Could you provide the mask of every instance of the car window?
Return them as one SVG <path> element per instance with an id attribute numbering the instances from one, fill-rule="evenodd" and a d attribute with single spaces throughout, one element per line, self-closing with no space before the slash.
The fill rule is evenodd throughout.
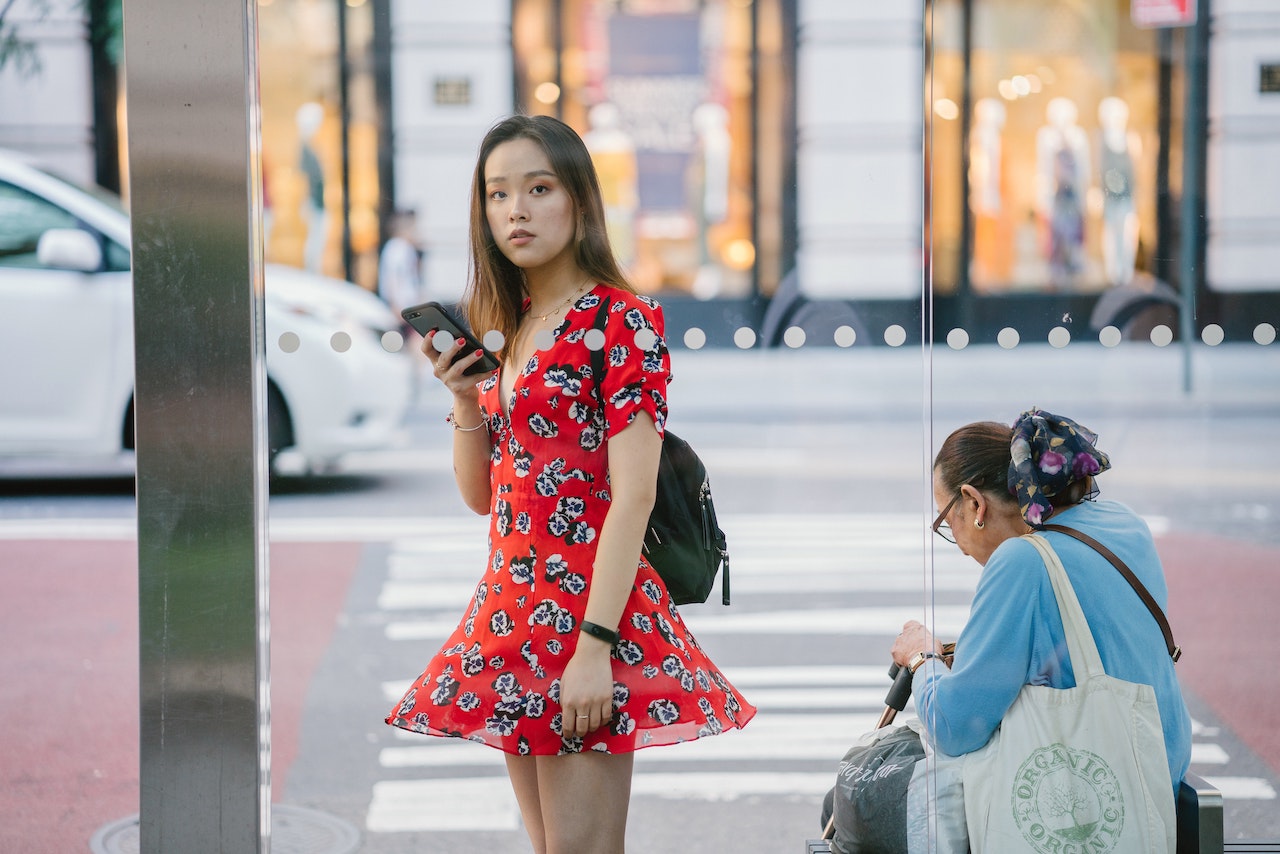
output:
<path id="1" fill-rule="evenodd" d="M 20 267 L 31 268 L 41 266 L 37 258 L 37 247 L 40 236 L 49 228 L 76 228 L 79 224 L 73 215 L 25 190 L 8 183 L 0 182 L 0 267 Z"/>
<path id="2" fill-rule="evenodd" d="M 81 228 L 85 227 L 74 215 L 28 191 L 0 180 L 0 267 L 15 267 L 34 268 L 42 266 L 38 261 L 37 248 L 40 236 L 50 228 Z M 108 271 L 128 271 L 130 267 L 130 253 L 128 247 L 99 234 L 98 239 L 104 244 L 104 268 Z M 102 190 L 103 200 L 110 203 L 111 197 Z M 118 201 L 113 204 L 119 209 Z"/>

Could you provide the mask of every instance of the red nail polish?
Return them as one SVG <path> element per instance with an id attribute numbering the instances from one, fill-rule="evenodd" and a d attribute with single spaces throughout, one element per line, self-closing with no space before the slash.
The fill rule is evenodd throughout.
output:
<path id="1" fill-rule="evenodd" d="M 474 354 L 474 355 L 479 356 L 481 356 L 483 351 L 481 350 L 476 350 Z"/>

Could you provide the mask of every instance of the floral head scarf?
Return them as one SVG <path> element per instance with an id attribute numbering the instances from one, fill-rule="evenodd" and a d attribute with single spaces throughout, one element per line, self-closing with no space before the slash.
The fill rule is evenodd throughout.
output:
<path id="1" fill-rule="evenodd" d="M 1033 527 L 1041 525 L 1055 511 L 1049 499 L 1065 490 L 1072 484 L 1110 468 L 1109 457 L 1094 446 L 1098 435 L 1070 419 L 1037 409 L 1031 409 L 1021 414 L 1014 424 L 1008 480 L 1009 492 L 1016 495 L 1023 518 Z"/>

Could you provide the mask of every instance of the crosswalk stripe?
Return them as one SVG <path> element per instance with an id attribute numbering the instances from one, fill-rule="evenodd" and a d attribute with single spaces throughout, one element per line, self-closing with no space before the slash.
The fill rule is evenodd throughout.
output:
<path id="1" fill-rule="evenodd" d="M 373 797 L 367 813 L 366 828 L 370 833 L 481 830 L 516 830 L 519 825 L 519 814 L 509 782 L 505 776 L 383 781 L 374 784 Z M 820 773 L 696 772 L 636 774 L 632 782 L 632 796 L 687 800 L 700 799 L 734 800 L 751 795 L 783 795 L 821 797 L 835 784 L 833 771 Z"/>
<path id="2" fill-rule="evenodd" d="M 697 637 L 718 634 L 790 634 L 799 635 L 894 636 L 900 632 L 905 621 L 920 618 L 924 612 L 920 606 L 883 607 L 745 612 L 722 614 L 705 611 L 682 613 L 682 617 Z M 392 641 L 445 640 L 457 626 L 457 618 L 438 618 L 434 619 L 393 621 L 385 626 L 385 636 Z M 936 633 L 948 637 L 957 637 L 969 614 L 968 606 L 938 606 L 932 609 L 932 617 L 924 620 L 925 624 L 934 626 Z"/>

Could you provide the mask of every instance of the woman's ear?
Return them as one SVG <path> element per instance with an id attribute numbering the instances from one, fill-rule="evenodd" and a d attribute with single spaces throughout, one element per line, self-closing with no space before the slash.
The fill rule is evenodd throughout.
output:
<path id="1" fill-rule="evenodd" d="M 984 524 L 988 508 L 988 501 L 982 491 L 969 484 L 965 484 L 961 487 L 962 499 L 961 504 L 969 511 L 975 525 L 981 528 Z"/>

